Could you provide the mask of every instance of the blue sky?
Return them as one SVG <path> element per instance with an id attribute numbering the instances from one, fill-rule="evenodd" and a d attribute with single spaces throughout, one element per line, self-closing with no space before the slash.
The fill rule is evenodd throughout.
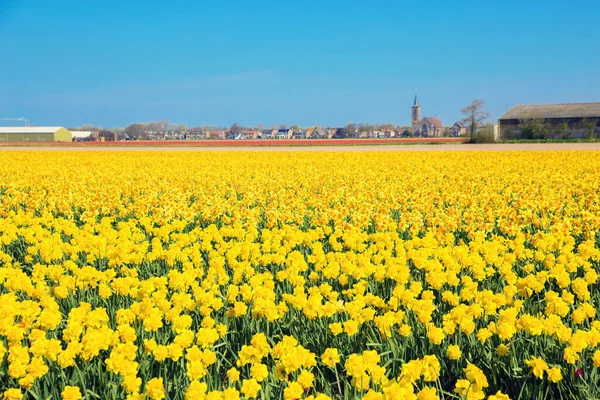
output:
<path id="1" fill-rule="evenodd" d="M 436 115 L 448 126 L 460 117 L 460 108 L 476 98 L 484 99 L 493 119 L 515 104 L 600 101 L 600 5 L 597 0 L 411 1 L 333 1 L 283 1 L 51 0 L 0 0 L 0 117 L 27 116 L 36 125 L 78 126 L 87 123 L 105 127 L 123 126 L 134 122 L 166 119 L 192 126 L 211 124 L 228 126 L 235 122 L 246 125 L 264 124 L 339 125 L 354 122 L 408 124 L 414 92 L 417 88 L 424 116 Z"/>

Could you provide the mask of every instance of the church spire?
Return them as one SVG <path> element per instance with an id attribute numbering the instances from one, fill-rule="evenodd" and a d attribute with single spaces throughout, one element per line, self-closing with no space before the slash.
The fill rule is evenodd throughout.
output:
<path id="1" fill-rule="evenodd" d="M 418 98 L 416 92 L 415 94 L 414 104 L 412 107 L 412 123 L 413 131 L 418 128 L 417 127 L 417 126 L 421 120 L 421 109 L 418 102 Z"/>

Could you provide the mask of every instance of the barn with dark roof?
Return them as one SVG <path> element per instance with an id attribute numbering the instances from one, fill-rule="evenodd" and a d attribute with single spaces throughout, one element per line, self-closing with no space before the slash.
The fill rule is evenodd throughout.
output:
<path id="1" fill-rule="evenodd" d="M 600 102 L 592 103 L 549 104 L 545 105 L 517 105 L 498 119 L 500 138 L 507 139 L 561 138 L 586 138 L 600 137 Z"/>

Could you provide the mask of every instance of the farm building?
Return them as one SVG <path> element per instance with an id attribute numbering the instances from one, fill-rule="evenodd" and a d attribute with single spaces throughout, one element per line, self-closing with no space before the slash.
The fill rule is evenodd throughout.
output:
<path id="1" fill-rule="evenodd" d="M 91 131 L 81 131 L 73 130 L 71 131 L 72 135 L 72 138 L 75 139 L 84 139 L 89 138 L 95 133 Z"/>
<path id="2" fill-rule="evenodd" d="M 546 105 L 517 105 L 498 119 L 500 139 L 529 139 L 552 138 L 562 139 L 571 138 L 592 138 L 600 136 L 600 102 L 592 103 L 550 104 Z"/>
<path id="3" fill-rule="evenodd" d="M 72 142 L 72 133 L 68 130 L 62 127 L 0 127 L 0 143 L 19 142 Z"/>

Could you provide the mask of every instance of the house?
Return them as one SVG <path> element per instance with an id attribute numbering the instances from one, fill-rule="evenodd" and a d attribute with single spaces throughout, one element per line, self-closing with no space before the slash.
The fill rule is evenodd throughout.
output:
<path id="1" fill-rule="evenodd" d="M 392 138 L 396 136 L 397 134 L 397 132 L 395 130 L 391 129 L 384 129 L 382 130 L 383 134 L 382 138 Z"/>
<path id="2" fill-rule="evenodd" d="M 258 138 L 262 138 L 263 139 L 271 137 L 271 135 L 272 129 L 262 129 L 259 133 L 259 134 Z"/>
<path id="3" fill-rule="evenodd" d="M 276 137 L 279 130 L 279 129 L 274 128 L 276 129 L 265 129 L 261 130 L 260 134 L 260 138 L 265 139 L 272 139 Z"/>
<path id="4" fill-rule="evenodd" d="M 214 131 L 210 131 L 206 132 L 206 138 L 209 139 L 224 139 L 225 137 L 225 132 L 220 130 L 212 130 Z"/>
<path id="5" fill-rule="evenodd" d="M 453 124 L 450 128 L 450 135 L 453 136 L 460 136 L 468 134 L 468 130 L 464 123 L 463 123 L 459 121 Z"/>
<path id="6" fill-rule="evenodd" d="M 307 130 L 303 129 L 298 129 L 294 131 L 292 137 L 295 139 L 306 139 L 307 135 Z"/>
<path id="7" fill-rule="evenodd" d="M 199 127 L 194 127 L 196 128 L 190 128 L 189 130 L 186 138 L 189 140 L 193 140 L 206 139 L 206 133 L 203 129 Z"/>
<path id="8" fill-rule="evenodd" d="M 327 130 L 328 138 L 337 138 L 335 139 L 343 138 L 344 136 L 342 130 L 342 128 L 330 128 L 328 129 Z"/>
<path id="9" fill-rule="evenodd" d="M 513 139 L 560 138 L 585 138 L 600 137 L 600 102 L 593 103 L 577 103 L 534 105 L 518 105 L 514 107 L 498 119 L 498 132 L 501 139 Z"/>
<path id="10" fill-rule="evenodd" d="M 314 128 L 310 128 L 307 132 L 307 138 L 316 139 L 326 139 L 328 138 L 328 134 L 327 130 L 321 127 L 312 127 Z"/>
<path id="11" fill-rule="evenodd" d="M 230 133 L 231 138 L 237 140 L 244 140 L 255 139 L 259 137 L 260 135 L 260 131 L 255 130 L 251 129 L 240 129 Z"/>
<path id="12" fill-rule="evenodd" d="M 29 127 L 0 127 L 0 143 L 17 142 L 72 142 L 73 136 L 71 132 L 63 127 Z"/>
<path id="13" fill-rule="evenodd" d="M 274 136 L 277 139 L 286 139 L 290 138 L 290 133 L 291 129 L 285 128 L 281 128 L 277 130 Z"/>

